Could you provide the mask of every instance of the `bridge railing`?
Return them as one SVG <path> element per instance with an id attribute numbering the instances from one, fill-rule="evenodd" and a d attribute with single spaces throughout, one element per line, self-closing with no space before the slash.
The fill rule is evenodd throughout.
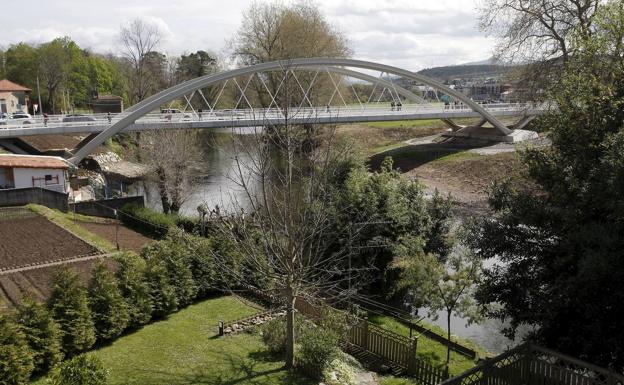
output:
<path id="1" fill-rule="evenodd" d="M 405 104 L 400 107 L 392 107 L 386 104 L 373 103 L 373 104 L 344 106 L 292 107 L 288 109 L 288 116 L 292 118 L 304 118 L 350 116 L 373 116 L 393 114 L 395 115 L 425 113 L 445 113 L 450 114 L 464 112 L 471 110 L 468 106 L 461 104 L 444 105 L 443 103 L 417 104 Z M 285 117 L 285 112 L 279 108 L 253 108 L 240 109 L 222 109 L 204 110 L 200 113 L 196 110 L 189 110 L 177 113 L 159 112 L 150 113 L 138 119 L 135 123 L 157 123 L 161 124 L 187 122 L 214 121 L 225 120 L 230 121 L 239 120 L 278 119 Z M 57 127 L 109 126 L 122 118 L 124 114 L 103 114 L 86 114 L 67 122 L 67 115 L 50 115 L 44 118 L 40 114 L 26 119 L 0 119 L 0 129 Z M 522 111 L 533 108 L 533 104 L 523 103 L 501 103 L 497 104 L 484 104 L 485 108 L 490 111 Z"/>

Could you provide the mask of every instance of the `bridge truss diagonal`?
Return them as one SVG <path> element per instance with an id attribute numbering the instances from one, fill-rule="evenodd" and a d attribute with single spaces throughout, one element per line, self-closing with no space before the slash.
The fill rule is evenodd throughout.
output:
<path id="1" fill-rule="evenodd" d="M 364 109 L 366 105 L 383 100 L 391 100 L 392 105 L 402 106 L 401 98 L 425 107 L 427 102 L 423 97 L 396 83 L 394 79 L 401 78 L 435 91 L 435 97 L 439 100 L 438 93 L 447 95 L 462 104 L 462 108 L 466 108 L 482 118 L 482 122 L 489 122 L 501 135 L 510 135 L 513 131 L 495 117 L 493 113 L 460 92 L 425 76 L 400 68 L 372 62 L 351 59 L 333 58 L 309 58 L 262 63 L 243 68 L 235 69 L 190 80 L 155 94 L 132 106 L 109 122 L 103 130 L 76 152 L 70 161 L 76 164 L 111 137 L 130 126 L 153 111 L 182 98 L 185 110 L 190 108 L 192 114 L 202 120 L 202 112 L 194 108 L 191 99 L 195 97 L 202 99 L 207 108 L 204 114 L 215 114 L 220 99 L 229 85 L 236 96 L 235 110 L 242 106 L 257 119 L 252 122 L 257 122 L 270 114 L 274 122 L 295 112 L 308 114 L 309 119 L 326 114 L 324 121 L 331 121 L 331 110 L 335 104 L 350 108 L 343 94 L 345 90 L 352 89 L 356 100 L 355 106 Z M 324 76 L 328 87 L 333 85 L 333 91 L 326 105 L 314 105 L 311 94 L 314 82 Z M 256 108 L 247 96 L 253 80 L 258 88 L 257 92 L 263 92 L 270 100 L 267 108 Z M 284 109 L 278 101 L 279 94 L 289 87 L 302 94 L 301 100 L 294 105 L 289 105 L 288 110 Z M 354 89 L 354 83 L 344 82 L 346 77 L 373 84 L 373 90 L 364 104 Z M 276 73 L 283 73 L 282 79 L 269 87 L 269 80 L 275 80 L 267 74 Z M 215 97 L 209 101 L 202 90 L 215 86 Z M 302 78 L 301 71 L 308 71 L 310 80 L 306 83 Z M 377 78 L 363 71 L 381 73 Z"/>

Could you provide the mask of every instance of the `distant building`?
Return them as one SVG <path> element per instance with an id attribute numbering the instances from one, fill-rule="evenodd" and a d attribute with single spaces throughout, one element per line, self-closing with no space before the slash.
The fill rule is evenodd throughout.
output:
<path id="1" fill-rule="evenodd" d="M 93 99 L 92 104 L 92 108 L 94 113 L 121 113 L 123 110 L 123 98 L 119 96 L 113 95 L 98 95 Z"/>
<path id="2" fill-rule="evenodd" d="M 0 154 L 0 189 L 14 189 L 35 187 L 39 187 L 63 193 L 67 193 L 69 189 L 68 182 L 68 174 L 69 165 L 66 161 L 59 157 L 4 154 Z"/>
<path id="3" fill-rule="evenodd" d="M 31 91 L 30 89 L 5 79 L 0 80 L 0 112 L 5 113 L 28 112 L 29 108 L 29 96 Z"/>

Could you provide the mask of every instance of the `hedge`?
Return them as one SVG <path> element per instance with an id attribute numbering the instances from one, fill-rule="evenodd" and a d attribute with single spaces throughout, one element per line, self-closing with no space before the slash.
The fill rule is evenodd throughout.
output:
<path id="1" fill-rule="evenodd" d="M 194 218 L 186 217 L 175 214 L 164 214 L 133 203 L 130 203 L 123 206 L 120 214 L 120 218 L 124 224 L 138 231 L 150 236 L 158 238 L 164 238 L 167 234 L 170 228 L 174 227 L 178 227 L 189 233 L 195 232 L 198 228 L 198 224 L 199 220 Z"/>

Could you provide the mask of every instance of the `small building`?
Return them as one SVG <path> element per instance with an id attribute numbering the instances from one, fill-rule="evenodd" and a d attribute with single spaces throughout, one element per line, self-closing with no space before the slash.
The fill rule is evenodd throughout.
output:
<path id="1" fill-rule="evenodd" d="M 29 98 L 31 90 L 30 89 L 5 79 L 0 80 L 0 113 L 7 113 L 11 114 L 19 112 L 27 113 L 29 110 L 29 105 L 30 101 Z"/>
<path id="2" fill-rule="evenodd" d="M 92 108 L 94 113 L 119 113 L 123 112 L 123 98 L 119 96 L 113 95 L 97 95 L 92 101 Z"/>
<path id="3" fill-rule="evenodd" d="M 5 189 L 14 189 L 38 187 L 66 194 L 69 190 L 68 175 L 69 165 L 65 160 L 59 157 L 4 154 L 0 154 L 0 190 Z"/>

